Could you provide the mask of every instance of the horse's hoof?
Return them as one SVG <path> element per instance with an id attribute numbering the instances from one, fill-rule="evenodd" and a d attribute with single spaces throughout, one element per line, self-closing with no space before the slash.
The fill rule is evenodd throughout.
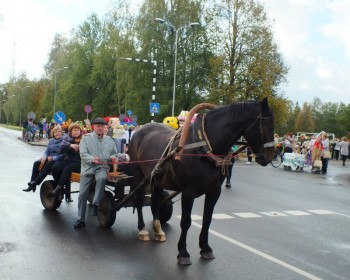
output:
<path id="1" fill-rule="evenodd" d="M 138 235 L 138 239 L 142 241 L 148 241 L 150 240 L 149 236 L 149 232 L 146 230 L 141 230 Z"/>
<path id="2" fill-rule="evenodd" d="M 215 257 L 213 253 L 214 252 L 209 252 L 205 253 L 201 253 L 201 258 L 202 258 L 206 260 L 216 259 L 215 258 Z"/>
<path id="3" fill-rule="evenodd" d="M 178 264 L 183 265 L 192 265 L 192 263 L 190 259 L 190 257 L 178 257 Z"/>
<path id="4" fill-rule="evenodd" d="M 155 241 L 164 242 L 166 241 L 166 237 L 165 234 L 161 235 L 160 233 L 159 235 L 155 235 Z"/>

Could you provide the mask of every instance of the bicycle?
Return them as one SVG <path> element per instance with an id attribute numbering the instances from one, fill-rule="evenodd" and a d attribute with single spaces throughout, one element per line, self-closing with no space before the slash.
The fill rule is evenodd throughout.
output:
<path id="1" fill-rule="evenodd" d="M 273 167 L 276 168 L 277 168 L 282 164 L 283 160 L 283 148 L 282 150 L 275 148 L 275 154 L 271 162 L 270 162 Z"/>

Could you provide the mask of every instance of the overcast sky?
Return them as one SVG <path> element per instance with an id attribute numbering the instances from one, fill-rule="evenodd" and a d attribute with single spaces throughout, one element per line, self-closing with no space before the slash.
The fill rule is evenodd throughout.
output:
<path id="1" fill-rule="evenodd" d="M 274 26 L 275 38 L 286 63 L 290 68 L 287 84 L 281 88 L 287 98 L 297 103 L 310 102 L 318 96 L 322 102 L 341 102 L 350 104 L 350 0 L 261 0 L 264 4 L 269 17 L 274 20 Z M 13 73 L 17 75 L 22 72 L 26 72 L 28 79 L 39 79 L 43 73 L 43 66 L 47 61 L 51 43 L 56 33 L 68 34 L 72 27 L 75 27 L 84 21 L 93 12 L 97 13 L 100 18 L 108 11 L 110 0 L 0 0 L 0 83 L 8 82 Z"/>

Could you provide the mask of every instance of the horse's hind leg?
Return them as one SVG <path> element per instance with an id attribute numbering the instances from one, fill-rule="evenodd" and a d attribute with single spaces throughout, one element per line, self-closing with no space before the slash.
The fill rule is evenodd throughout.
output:
<path id="1" fill-rule="evenodd" d="M 194 201 L 194 197 L 186 197 L 183 193 L 181 202 L 182 208 L 182 213 L 180 225 L 181 225 L 181 233 L 180 238 L 178 242 L 178 250 L 179 252 L 177 257 L 179 265 L 180 264 L 188 265 L 192 264 L 191 259 L 190 261 L 190 256 L 187 250 L 187 245 L 186 241 L 188 229 L 190 228 L 191 224 L 191 213 Z"/>
<path id="2" fill-rule="evenodd" d="M 155 187 L 155 188 L 152 194 L 152 206 L 153 220 L 153 228 L 155 236 L 155 240 L 158 241 L 162 242 L 166 241 L 166 237 L 161 227 L 161 224 L 159 219 L 159 215 L 160 203 L 162 199 L 162 197 L 163 189 Z"/>
<path id="3" fill-rule="evenodd" d="M 199 239 L 199 245 L 201 249 L 200 253 L 202 258 L 205 259 L 214 259 L 215 257 L 213 253 L 211 248 L 208 243 L 208 234 L 210 225 L 212 220 L 212 216 L 214 209 L 215 206 L 220 195 L 221 190 L 219 190 L 219 191 L 215 193 L 211 193 L 210 195 L 206 195 L 205 200 L 204 210 L 203 217 L 202 227 Z"/>

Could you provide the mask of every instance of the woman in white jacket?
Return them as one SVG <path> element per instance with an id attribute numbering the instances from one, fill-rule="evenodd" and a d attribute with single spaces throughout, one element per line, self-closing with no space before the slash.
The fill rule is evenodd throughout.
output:
<path id="1" fill-rule="evenodd" d="M 349 154 L 349 142 L 348 142 L 346 137 L 343 137 L 341 142 L 339 143 L 340 147 L 341 161 L 342 159 L 343 163 L 342 165 L 345 166 L 345 163 L 347 158 Z"/>

